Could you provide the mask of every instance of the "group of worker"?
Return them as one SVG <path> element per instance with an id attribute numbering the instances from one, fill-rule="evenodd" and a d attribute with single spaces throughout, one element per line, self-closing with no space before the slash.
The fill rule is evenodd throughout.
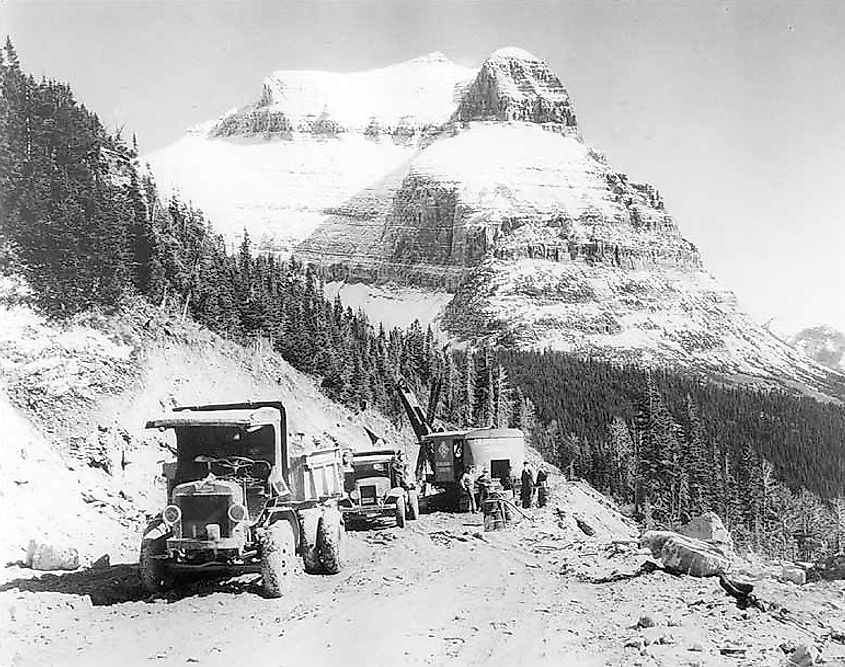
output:
<path id="1" fill-rule="evenodd" d="M 539 507 L 545 506 L 548 497 L 547 482 L 548 476 L 544 466 L 540 466 L 536 478 L 527 460 L 524 464 L 519 485 L 509 465 L 503 474 L 499 478 L 499 482 L 503 491 L 510 494 L 513 500 L 518 487 L 522 507 L 527 509 L 532 507 L 535 495 Z M 483 511 L 484 501 L 489 494 L 493 482 L 486 467 L 469 466 L 463 473 L 460 479 L 460 485 L 461 493 L 467 501 L 469 512 Z"/>

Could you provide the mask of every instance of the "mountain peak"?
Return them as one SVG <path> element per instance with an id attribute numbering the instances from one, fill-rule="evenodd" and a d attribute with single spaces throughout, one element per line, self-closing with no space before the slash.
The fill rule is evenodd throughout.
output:
<path id="1" fill-rule="evenodd" d="M 485 60 L 474 81 L 461 100 L 454 118 L 459 121 L 519 121 L 543 124 L 564 134 L 578 135 L 576 118 L 567 92 L 559 78 L 544 61 L 518 47 L 506 47 L 497 50 Z"/>
<path id="2" fill-rule="evenodd" d="M 452 62 L 446 55 L 439 51 L 434 51 L 430 53 L 413 59 L 407 62 L 416 63 L 437 63 L 452 64 Z"/>
<path id="3" fill-rule="evenodd" d="M 542 62 L 540 59 L 525 50 L 518 47 L 511 46 L 501 48 L 492 53 L 487 60 L 497 59 L 521 60 L 531 62 Z"/>

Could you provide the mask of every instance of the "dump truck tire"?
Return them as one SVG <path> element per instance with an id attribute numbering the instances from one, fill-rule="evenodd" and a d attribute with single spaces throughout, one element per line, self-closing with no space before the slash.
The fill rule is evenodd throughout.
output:
<path id="1" fill-rule="evenodd" d="M 295 547 L 293 530 L 289 522 L 285 520 L 279 520 L 262 530 L 259 534 L 260 565 L 262 581 L 262 590 L 265 596 L 271 598 L 280 598 L 291 584 L 294 571 Z"/>
<path id="2" fill-rule="evenodd" d="M 416 489 L 408 489 L 408 499 L 407 518 L 411 520 L 417 520 L 419 517 L 419 497 Z"/>
<path id="3" fill-rule="evenodd" d="M 405 500 L 404 496 L 400 496 L 396 498 L 396 506 L 395 511 L 396 525 L 400 528 L 404 528 L 406 524 L 406 509 Z"/>
<path id="4" fill-rule="evenodd" d="M 158 557 L 166 553 L 166 536 L 156 536 L 142 539 L 139 560 L 139 573 L 142 585 L 148 593 L 155 594 L 163 592 L 171 586 L 172 580 L 167 571 L 166 563 Z"/>
<path id="5" fill-rule="evenodd" d="M 322 573 L 327 574 L 338 574 L 343 566 L 342 554 L 344 533 L 340 512 L 331 511 L 325 513 L 319 521 L 317 529 L 317 542 L 316 549 Z"/>
<path id="6" fill-rule="evenodd" d="M 311 509 L 300 512 L 302 532 L 302 555 L 305 571 L 309 574 L 319 574 L 322 570 L 317 549 L 317 531 L 321 517 L 319 509 Z"/>

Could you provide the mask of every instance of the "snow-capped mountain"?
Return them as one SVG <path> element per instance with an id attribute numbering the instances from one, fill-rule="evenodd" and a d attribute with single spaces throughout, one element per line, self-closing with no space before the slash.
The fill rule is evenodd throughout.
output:
<path id="1" fill-rule="evenodd" d="M 845 373 L 845 334 L 829 326 L 819 324 L 819 326 L 804 328 L 788 340 L 791 345 L 819 363 Z"/>
<path id="2" fill-rule="evenodd" d="M 489 343 L 553 348 L 651 364 L 670 364 L 742 379 L 827 385 L 828 372 L 741 313 L 734 295 L 721 287 L 705 270 L 695 245 L 684 239 L 654 186 L 637 183 L 608 165 L 604 155 L 584 144 L 566 87 L 544 61 L 520 49 L 506 48 L 493 53 L 477 70 L 458 67 L 439 54 L 364 73 L 277 72 L 266 79 L 258 103 L 227 113 L 150 158 L 154 172 L 208 212 L 217 226 L 230 233 L 247 227 L 253 236 L 272 235 L 283 244 L 301 240 L 295 255 L 323 268 L 332 292 L 391 324 L 405 324 L 424 313 L 447 337 L 470 344 Z"/>

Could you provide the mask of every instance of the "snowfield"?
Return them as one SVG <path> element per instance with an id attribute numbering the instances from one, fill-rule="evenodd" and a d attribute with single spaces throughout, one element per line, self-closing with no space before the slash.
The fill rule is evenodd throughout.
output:
<path id="1" fill-rule="evenodd" d="M 271 246 L 289 252 L 295 244 L 309 235 L 326 216 L 326 209 L 340 205 L 360 190 L 390 173 L 417 152 L 415 145 L 386 138 L 371 138 L 355 133 L 332 137 L 298 134 L 288 139 L 238 138 L 215 138 L 200 132 L 188 134 L 174 144 L 145 157 L 163 192 L 178 192 L 180 197 L 201 208 L 217 230 L 231 240 L 239 237 L 246 228 L 254 240 L 268 239 Z"/>
<path id="2" fill-rule="evenodd" d="M 275 72 L 265 79 L 260 103 L 262 107 L 279 108 L 294 126 L 319 117 L 327 118 L 338 124 L 346 131 L 363 131 L 372 126 L 381 128 L 420 127 L 442 124 L 449 120 L 461 90 L 471 82 L 477 70 L 454 64 L 440 52 L 435 52 L 406 62 L 363 72 L 344 73 L 282 70 Z"/>

